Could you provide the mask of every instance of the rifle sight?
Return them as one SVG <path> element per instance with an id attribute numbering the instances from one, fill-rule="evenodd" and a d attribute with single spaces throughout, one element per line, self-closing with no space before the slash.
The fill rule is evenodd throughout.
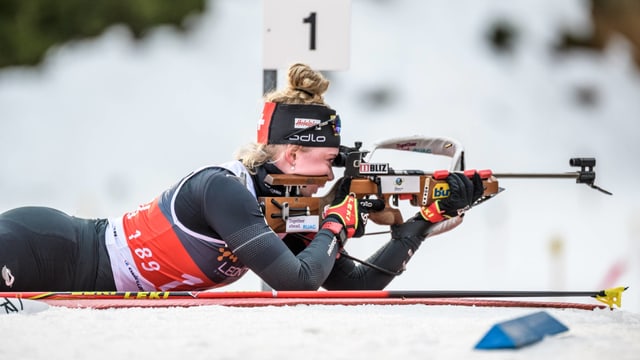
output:
<path id="1" fill-rule="evenodd" d="M 359 151 L 362 146 L 362 142 L 356 140 L 354 147 L 350 147 L 343 145 L 340 146 L 338 154 L 334 160 L 332 165 L 335 167 L 345 167 L 349 164 L 352 159 L 356 158 L 360 161 L 365 154 L 369 153 L 365 151 Z"/>
<path id="2" fill-rule="evenodd" d="M 596 176 L 595 172 L 593 169 L 596 164 L 596 158 L 571 158 L 569 162 L 570 162 L 570 166 L 581 167 L 580 171 L 577 172 L 576 183 L 583 183 L 608 195 L 612 195 L 612 193 L 599 187 L 594 184 Z"/>
<path id="3" fill-rule="evenodd" d="M 596 159 L 594 158 L 571 158 L 570 161 L 570 166 L 583 167 L 594 167 L 596 164 Z"/>

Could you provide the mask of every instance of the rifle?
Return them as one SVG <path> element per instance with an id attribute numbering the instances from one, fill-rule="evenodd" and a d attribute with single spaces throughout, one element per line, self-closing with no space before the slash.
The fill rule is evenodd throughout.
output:
<path id="1" fill-rule="evenodd" d="M 470 178 L 476 170 L 465 170 L 463 146 L 455 140 L 441 137 L 434 138 L 418 136 L 391 139 L 377 144 L 372 151 L 361 150 L 362 142 L 355 142 L 353 147 L 341 146 L 339 153 L 334 162 L 334 166 L 345 168 L 343 176 L 352 178 L 350 192 L 354 193 L 358 199 L 382 199 L 385 203 L 385 209 L 379 212 L 370 213 L 368 218 L 378 225 L 390 225 L 403 223 L 404 219 L 399 207 L 400 201 L 407 201 L 410 205 L 419 207 L 426 206 L 435 201 L 449 196 L 449 188 L 446 179 L 450 172 L 461 172 Z M 262 197 L 258 199 L 268 224 L 276 232 L 317 232 L 322 218 L 323 209 L 333 201 L 339 182 L 335 183 L 331 190 L 323 196 L 302 197 L 291 194 L 298 194 L 300 187 L 310 185 L 324 186 L 328 180 L 328 176 L 307 176 L 284 174 L 270 174 L 265 179 L 266 183 L 273 186 L 285 186 L 285 195 L 280 197 Z M 562 173 L 494 173 L 490 170 L 478 170 L 484 186 L 484 193 L 471 207 L 476 206 L 494 197 L 505 189 L 499 186 L 498 178 L 575 178 L 577 183 L 583 183 L 606 194 L 611 193 L 595 185 L 595 158 L 570 158 L 570 166 L 581 168 L 577 171 Z M 376 149 L 390 149 L 445 156 L 451 159 L 449 169 L 430 172 L 419 170 L 395 170 L 387 163 L 374 163 L 369 161 Z"/>

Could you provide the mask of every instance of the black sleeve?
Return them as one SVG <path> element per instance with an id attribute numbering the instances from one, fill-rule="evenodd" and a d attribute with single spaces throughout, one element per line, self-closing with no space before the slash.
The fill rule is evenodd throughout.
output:
<path id="1" fill-rule="evenodd" d="M 385 272 L 379 270 L 356 262 L 342 255 L 337 261 L 330 275 L 322 286 L 326 289 L 331 290 L 380 290 L 387 286 L 396 276 L 388 272 L 395 272 L 400 273 L 402 269 L 402 263 L 394 259 L 402 259 L 408 257 L 406 252 L 399 242 L 395 242 L 391 240 L 370 257 L 366 261 L 389 271 Z"/>
<path id="2" fill-rule="evenodd" d="M 327 290 L 380 290 L 384 288 L 398 275 L 404 271 L 406 265 L 422 243 L 424 237 L 418 234 L 423 233 L 422 229 L 414 230 L 409 228 L 413 224 L 404 224 L 397 226 L 392 226 L 392 238 L 365 261 L 373 266 L 357 263 L 345 256 L 341 256 L 336 262 L 332 271 L 323 285 Z"/>
<path id="3" fill-rule="evenodd" d="M 308 247 L 296 256 L 291 252 L 276 233 L 267 225 L 257 200 L 237 178 L 221 173 L 208 176 L 205 183 L 202 210 L 207 223 L 226 243 L 239 260 L 253 271 L 270 286 L 277 290 L 317 290 L 329 275 L 335 261 L 338 246 L 332 233 L 327 230 L 320 231 Z"/>

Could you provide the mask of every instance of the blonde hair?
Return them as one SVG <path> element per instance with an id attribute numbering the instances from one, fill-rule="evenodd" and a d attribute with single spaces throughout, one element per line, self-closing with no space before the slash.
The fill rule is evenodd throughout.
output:
<path id="1" fill-rule="evenodd" d="M 288 70 L 288 83 L 286 88 L 272 91 L 264 96 L 263 100 L 266 102 L 272 102 L 290 104 L 312 104 L 328 106 L 325 102 L 324 95 L 331 82 L 327 79 L 318 71 L 313 70 L 310 66 L 302 63 L 293 63 Z M 301 151 L 303 147 L 296 145 L 283 145 L 251 143 L 239 149 L 235 155 L 235 160 L 240 160 L 243 164 L 251 173 L 255 173 L 256 168 L 268 162 L 276 160 L 277 157 L 282 155 L 287 146 L 299 146 Z"/>

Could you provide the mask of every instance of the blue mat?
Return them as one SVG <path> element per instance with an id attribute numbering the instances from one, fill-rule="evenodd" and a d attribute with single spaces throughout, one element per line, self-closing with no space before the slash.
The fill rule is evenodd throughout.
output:
<path id="1" fill-rule="evenodd" d="M 498 349 L 519 348 L 542 340 L 545 336 L 557 334 L 568 330 L 568 328 L 544 311 L 495 324 L 476 345 L 474 349 Z"/>

